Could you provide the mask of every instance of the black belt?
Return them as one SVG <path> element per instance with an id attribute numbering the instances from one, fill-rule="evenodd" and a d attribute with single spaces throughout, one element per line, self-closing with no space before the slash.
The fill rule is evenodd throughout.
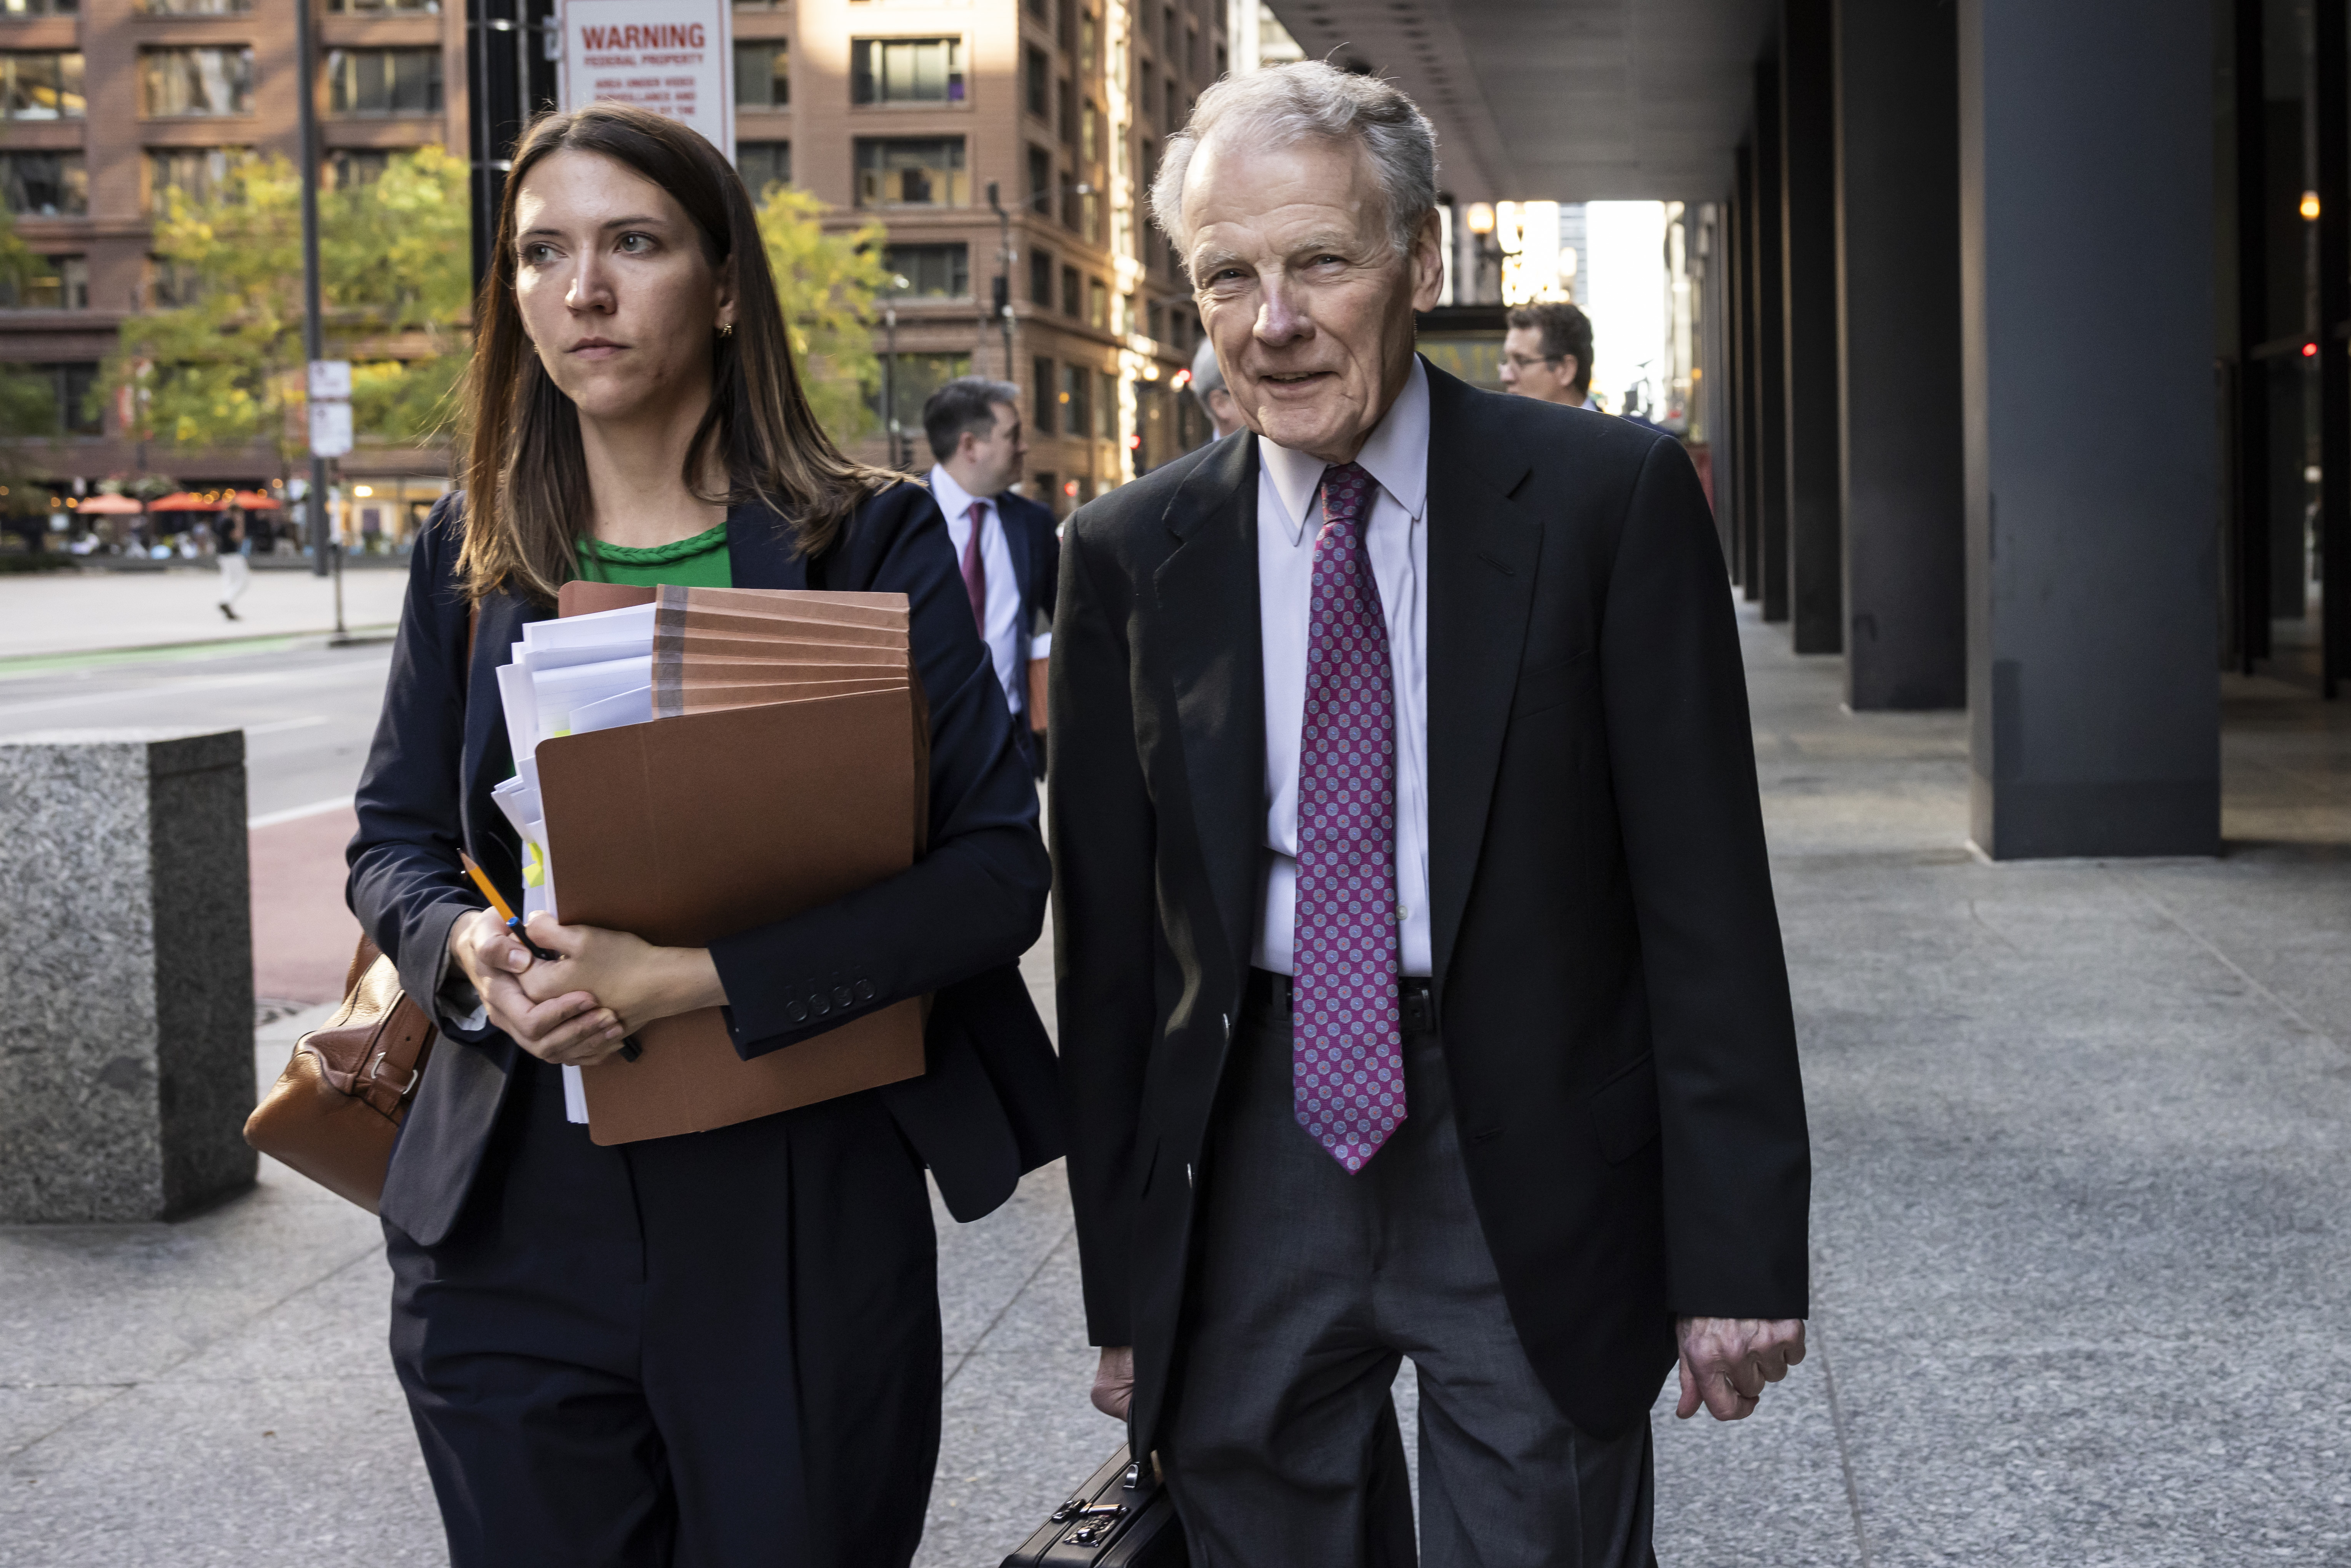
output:
<path id="1" fill-rule="evenodd" d="M 1402 977 L 1398 982 L 1403 1030 L 1415 1032 L 1430 1032 L 1436 1029 L 1436 1008 L 1431 978 L 1424 977 Z M 1293 1011 L 1293 981 L 1290 976 L 1254 968 L 1250 969 L 1244 1005 L 1286 1015 Z"/>

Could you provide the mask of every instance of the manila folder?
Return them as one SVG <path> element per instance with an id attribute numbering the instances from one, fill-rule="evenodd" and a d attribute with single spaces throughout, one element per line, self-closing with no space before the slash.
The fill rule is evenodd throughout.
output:
<path id="1" fill-rule="evenodd" d="M 657 945 L 697 946 L 824 904 L 903 871 L 912 863 L 918 795 L 908 688 L 689 715 L 544 741 L 537 752 L 561 921 L 632 932 Z M 925 1070 L 922 1004 L 913 998 L 747 1061 L 737 1055 L 718 1009 L 654 1021 L 636 1034 L 643 1053 L 632 1063 L 615 1056 L 583 1071 L 592 1142 L 606 1145 L 716 1128 L 920 1075 Z"/>

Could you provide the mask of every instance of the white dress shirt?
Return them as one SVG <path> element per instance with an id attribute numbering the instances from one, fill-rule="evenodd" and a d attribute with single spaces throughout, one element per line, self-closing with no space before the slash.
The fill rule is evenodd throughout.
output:
<path id="1" fill-rule="evenodd" d="M 1355 460 L 1376 484 L 1365 539 L 1387 629 L 1393 674 L 1396 789 L 1396 894 L 1402 974 L 1427 977 L 1433 968 L 1427 871 L 1426 494 L 1429 402 L 1425 369 L 1416 356 L 1409 380 Z M 1311 613 L 1312 551 L 1323 516 L 1318 489 L 1326 465 L 1319 458 L 1284 448 L 1261 436 L 1258 540 L 1267 737 L 1266 873 L 1253 963 L 1274 973 L 1292 973 L 1299 779 Z"/>
<path id="2" fill-rule="evenodd" d="M 1026 686 L 1029 638 L 1019 584 L 998 508 L 993 498 L 971 497 L 940 465 L 933 466 L 928 485 L 946 518 L 959 570 L 970 538 L 972 507 L 976 501 L 981 507 L 981 559 L 986 576 L 985 614 L 981 632 L 1009 706 L 1018 713 Z"/>

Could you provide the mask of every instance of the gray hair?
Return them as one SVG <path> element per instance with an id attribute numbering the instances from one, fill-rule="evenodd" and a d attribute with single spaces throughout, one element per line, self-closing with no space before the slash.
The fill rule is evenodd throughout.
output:
<path id="1" fill-rule="evenodd" d="M 1399 256 L 1405 255 L 1437 200 L 1436 136 L 1430 120 L 1405 94 L 1386 81 L 1346 72 L 1320 60 L 1305 60 L 1222 79 L 1201 95 L 1186 127 L 1168 140 L 1165 159 L 1150 192 L 1153 217 L 1181 252 L 1188 250 L 1190 235 L 1182 228 L 1181 205 L 1186 177 L 1194 154 L 1213 134 L 1243 132 L 1256 145 L 1283 146 L 1310 138 L 1359 143 L 1369 157 L 1383 193 L 1390 238 Z"/>
<path id="2" fill-rule="evenodd" d="M 1204 337 L 1192 362 L 1190 390 L 1205 409 L 1208 407 L 1208 398 L 1213 392 L 1226 388 L 1227 382 L 1216 355 L 1213 343 Z"/>

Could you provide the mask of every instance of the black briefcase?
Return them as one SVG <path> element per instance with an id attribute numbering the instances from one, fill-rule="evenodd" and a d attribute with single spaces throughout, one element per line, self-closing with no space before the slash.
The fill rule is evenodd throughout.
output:
<path id="1" fill-rule="evenodd" d="M 1131 1462 L 1128 1446 L 1123 1445 L 1012 1554 L 1004 1559 L 1001 1568 L 1189 1568 L 1185 1535 L 1170 1497 L 1153 1461 Z"/>

